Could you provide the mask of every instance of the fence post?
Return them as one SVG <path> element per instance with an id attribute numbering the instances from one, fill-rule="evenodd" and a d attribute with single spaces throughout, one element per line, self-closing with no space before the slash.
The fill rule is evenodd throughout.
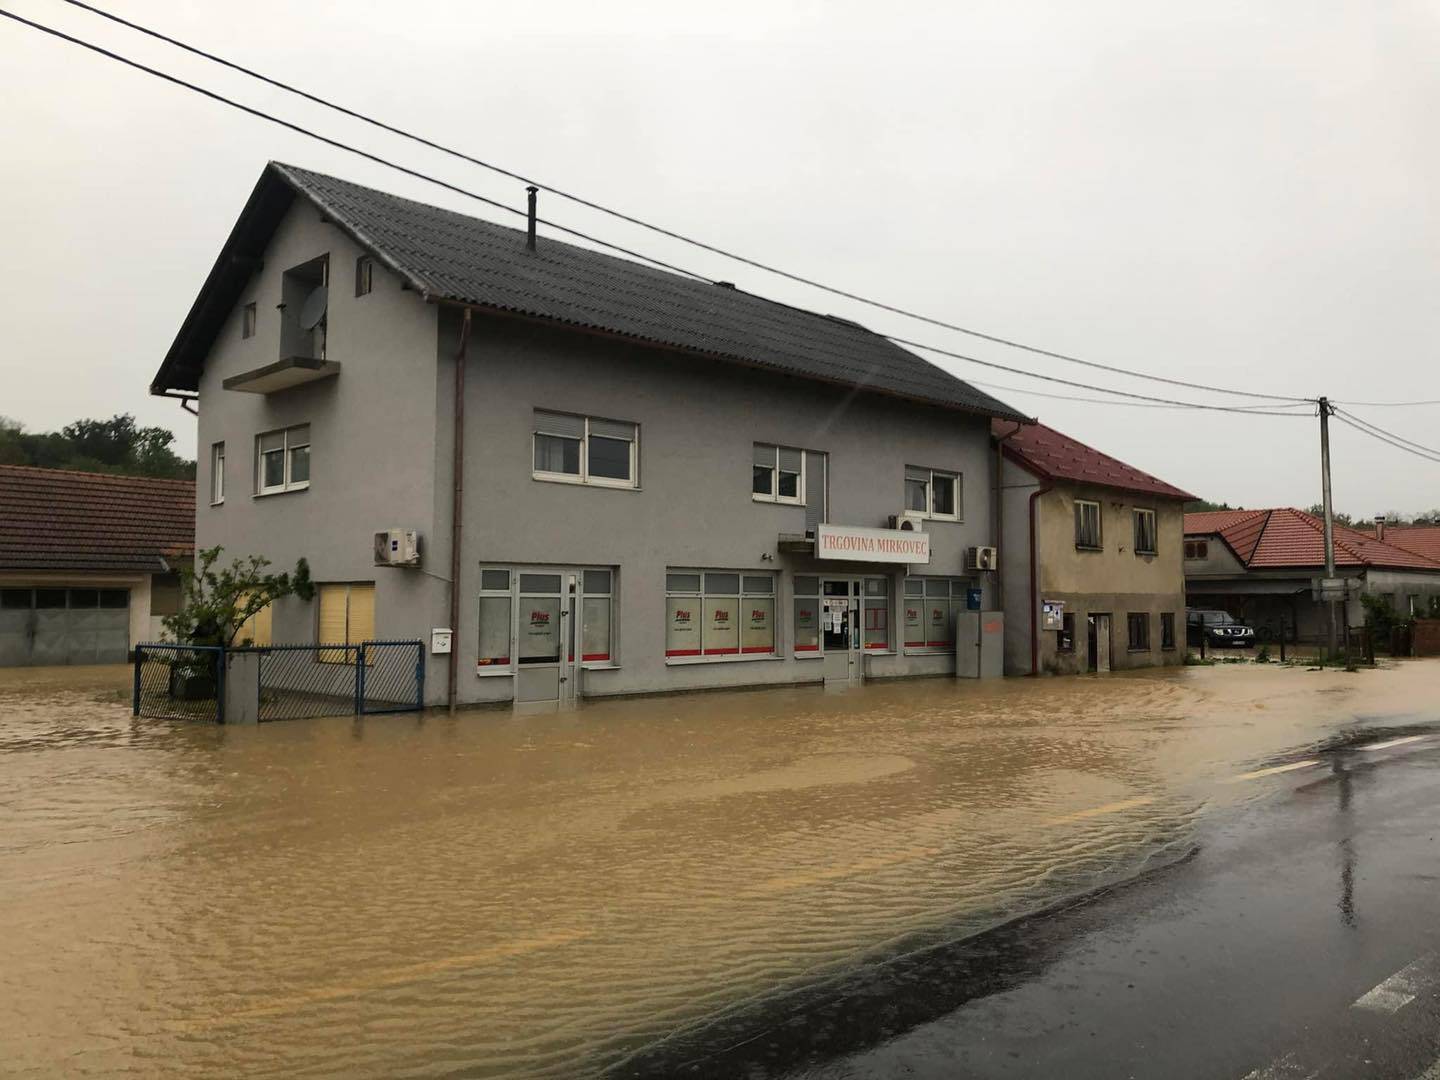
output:
<path id="1" fill-rule="evenodd" d="M 354 711 L 356 715 L 362 715 L 365 695 L 366 643 L 361 642 L 356 651 L 357 665 L 355 675 L 355 692 Z"/>
<path id="2" fill-rule="evenodd" d="M 134 654 L 133 690 L 132 699 L 132 715 L 136 717 L 140 716 L 141 698 L 141 688 L 142 684 L 141 675 L 143 663 L 143 646 L 137 645 Z"/>
<path id="3" fill-rule="evenodd" d="M 225 691 L 227 660 L 227 651 L 224 645 L 217 647 L 215 659 L 217 669 L 216 682 L 217 708 L 217 722 L 223 724 L 225 720 Z"/>
<path id="4" fill-rule="evenodd" d="M 424 676 L 425 672 L 425 650 L 423 642 L 417 642 L 417 661 L 415 669 L 416 685 L 416 712 L 423 711 Z"/>

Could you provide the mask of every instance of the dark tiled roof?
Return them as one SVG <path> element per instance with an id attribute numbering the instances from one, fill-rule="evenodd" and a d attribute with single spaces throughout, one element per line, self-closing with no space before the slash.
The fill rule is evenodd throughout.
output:
<path id="1" fill-rule="evenodd" d="M 1186 536 L 1218 535 L 1249 569 L 1296 569 L 1319 570 L 1326 565 L 1322 519 L 1293 507 L 1264 510 L 1205 512 L 1185 515 Z M 1392 543 L 1387 529 L 1387 541 L 1376 540 L 1375 535 L 1336 524 L 1333 531 L 1336 568 L 1370 568 L 1427 570 L 1440 572 L 1440 561 Z"/>
<path id="2" fill-rule="evenodd" d="M 231 267 L 262 254 L 266 240 L 296 192 L 311 200 L 331 220 L 424 296 L 605 332 L 720 359 L 991 416 L 1023 419 L 1015 410 L 916 355 L 852 322 L 791 307 L 736 289 L 694 279 L 541 235 L 535 251 L 527 251 L 524 232 L 292 166 L 269 164 L 155 380 L 153 389 L 195 389 L 202 362 L 222 319 L 238 297 L 246 272 Z"/>
<path id="3" fill-rule="evenodd" d="M 1027 425 L 1012 435 L 1013 424 L 997 421 L 992 424 L 992 432 L 1003 439 L 1004 453 L 1044 479 L 1092 484 L 1133 493 L 1185 500 L 1192 500 L 1193 496 L 1155 477 L 1042 424 Z"/>
<path id="4" fill-rule="evenodd" d="M 0 570 L 161 572 L 166 568 L 163 559 L 193 554 L 195 527 L 195 483 L 188 480 L 170 480 L 15 466 L 0 466 Z"/>

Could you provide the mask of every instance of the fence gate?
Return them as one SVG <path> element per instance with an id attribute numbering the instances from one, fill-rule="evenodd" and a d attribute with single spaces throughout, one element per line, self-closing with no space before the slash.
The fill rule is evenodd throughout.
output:
<path id="1" fill-rule="evenodd" d="M 354 712 L 361 715 L 394 712 L 418 711 L 423 708 L 423 694 L 425 667 L 424 643 L 417 641 L 374 641 L 359 645 Z"/>
<path id="2" fill-rule="evenodd" d="M 134 657 L 133 706 L 135 715 L 157 718 L 187 719 L 223 722 L 226 667 L 223 648 L 210 646 L 184 646 L 169 644 L 145 644 L 136 647 Z"/>

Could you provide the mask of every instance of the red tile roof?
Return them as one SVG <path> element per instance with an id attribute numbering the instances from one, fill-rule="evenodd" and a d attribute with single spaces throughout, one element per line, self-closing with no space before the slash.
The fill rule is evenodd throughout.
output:
<path id="1" fill-rule="evenodd" d="M 1296 568 L 1317 569 L 1324 567 L 1323 520 L 1293 507 L 1264 510 L 1221 511 L 1187 514 L 1185 518 L 1185 536 L 1219 535 L 1248 569 Z M 1432 570 L 1440 573 L 1440 560 L 1394 544 L 1390 529 L 1384 542 L 1377 540 L 1374 535 L 1336 524 L 1334 528 L 1335 563 L 1338 568 L 1378 568 Z"/>
<path id="2" fill-rule="evenodd" d="M 193 555 L 195 528 L 195 482 L 188 480 L 169 480 L 18 466 L 0 466 L 0 570 L 80 570 L 161 572 L 166 568 L 163 559 Z"/>
<path id="3" fill-rule="evenodd" d="M 1440 526 L 1398 526 L 1386 525 L 1384 533 L 1386 543 L 1424 556 L 1433 560 L 1440 561 Z"/>
<path id="4" fill-rule="evenodd" d="M 1194 496 L 1155 477 L 1042 424 L 1024 425 L 1014 435 L 1015 423 L 995 419 L 992 423 L 992 432 L 1003 439 L 1005 454 L 1044 479 L 1092 484 L 1140 494 L 1192 501 Z"/>

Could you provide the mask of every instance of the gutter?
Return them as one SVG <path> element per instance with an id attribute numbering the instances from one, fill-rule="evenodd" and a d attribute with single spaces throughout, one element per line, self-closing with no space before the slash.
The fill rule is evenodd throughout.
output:
<path id="1" fill-rule="evenodd" d="M 447 675 L 447 706 L 452 715 L 457 707 L 459 648 L 456 639 L 459 617 L 464 473 L 464 403 L 468 344 L 472 321 L 471 311 L 467 307 L 464 311 L 455 361 L 453 421 L 453 464 L 451 554 L 449 602 L 449 622 L 452 640 Z"/>
<path id="2" fill-rule="evenodd" d="M 1053 489 L 1053 482 L 1047 479 L 1041 481 L 1040 486 L 1029 496 L 1029 536 L 1030 542 L 1029 607 L 1031 649 L 1031 677 L 1038 677 L 1039 627 L 1038 610 L 1039 606 L 1038 587 L 1038 560 L 1037 537 L 1038 498 Z"/>

